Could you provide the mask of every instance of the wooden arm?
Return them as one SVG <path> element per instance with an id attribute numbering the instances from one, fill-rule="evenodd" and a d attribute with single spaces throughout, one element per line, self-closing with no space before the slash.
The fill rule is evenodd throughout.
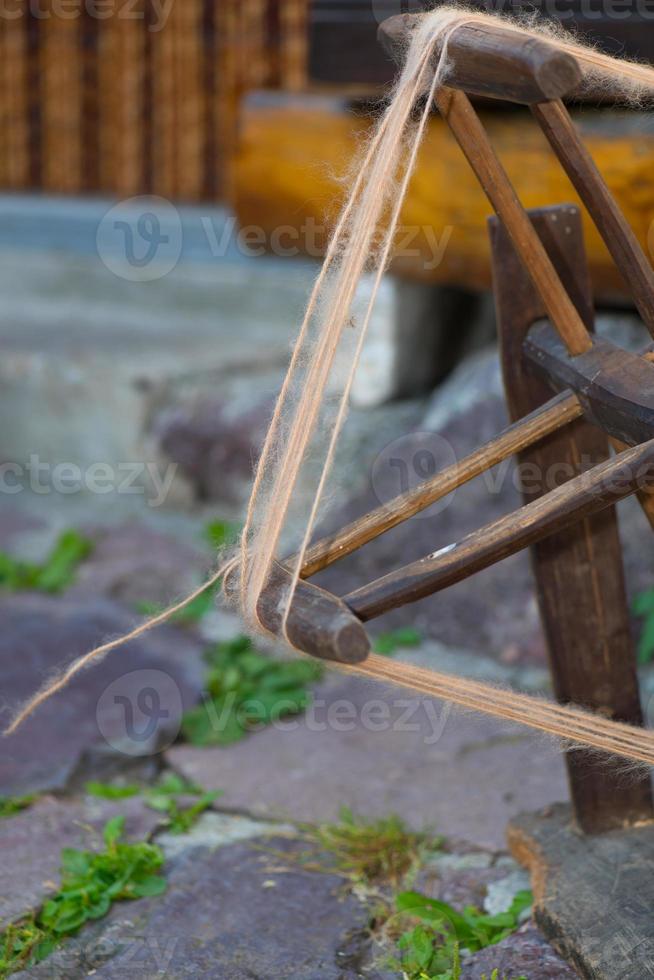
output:
<path id="1" fill-rule="evenodd" d="M 448 68 L 446 82 L 449 87 L 459 89 L 467 93 L 520 103 L 532 104 L 566 96 L 575 90 L 581 82 L 581 71 L 574 57 L 559 50 L 547 41 L 532 37 L 512 27 L 487 24 L 463 23 L 452 31 L 447 44 Z M 409 37 L 421 15 L 401 14 L 388 18 L 379 26 L 378 39 L 387 53 L 398 63 L 404 59 Z"/>

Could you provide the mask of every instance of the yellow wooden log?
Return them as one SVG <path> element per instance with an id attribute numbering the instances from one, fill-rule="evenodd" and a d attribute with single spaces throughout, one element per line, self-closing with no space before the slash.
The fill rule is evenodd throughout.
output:
<path id="1" fill-rule="evenodd" d="M 315 95 L 292 98 L 252 96 L 244 106 L 235 170 L 234 206 L 242 225 L 262 228 L 271 250 L 320 255 L 329 222 L 335 218 L 345 185 L 339 180 L 353 167 L 358 149 L 372 126 L 369 116 L 353 112 L 343 101 Z M 405 203 L 393 270 L 406 277 L 482 289 L 490 285 L 490 259 L 486 221 L 490 205 L 440 117 L 431 119 L 416 172 Z M 589 110 L 574 115 L 583 138 L 650 258 L 654 252 L 654 115 L 610 110 Z M 566 202 L 581 203 L 529 112 L 525 111 L 483 112 L 484 122 L 526 208 Z M 597 293 L 604 299 L 626 295 L 622 280 L 590 219 L 585 220 L 586 243 Z"/>

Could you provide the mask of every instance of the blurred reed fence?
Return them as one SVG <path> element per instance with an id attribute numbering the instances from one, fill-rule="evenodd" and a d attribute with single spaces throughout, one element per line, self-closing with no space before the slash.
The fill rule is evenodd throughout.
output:
<path id="1" fill-rule="evenodd" d="M 0 189 L 37 189 L 70 194 L 100 192 L 125 196 L 147 192 L 181 200 L 217 199 L 229 193 L 229 161 L 237 132 L 239 99 L 252 86 L 298 90 L 306 81 L 308 0 L 7 0 L 2 0 L 0 12 Z"/>

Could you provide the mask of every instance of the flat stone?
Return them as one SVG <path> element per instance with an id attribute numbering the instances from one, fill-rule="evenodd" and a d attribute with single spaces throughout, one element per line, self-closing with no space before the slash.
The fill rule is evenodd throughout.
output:
<path id="1" fill-rule="evenodd" d="M 90 926 L 42 964 L 21 975 L 39 980 L 80 980 L 91 972 L 102 980 L 123 979 L 128 973 L 136 976 L 220 980 L 350 980 L 363 976 L 376 980 L 381 976 L 374 968 L 361 971 L 369 952 L 366 931 L 370 915 L 365 905 L 344 890 L 342 877 L 302 870 L 292 858 L 306 846 L 287 837 L 269 836 L 228 845 L 188 848 L 167 867 L 168 889 L 161 897 L 116 904 L 106 918 Z"/>
<path id="2" fill-rule="evenodd" d="M 161 821 L 161 815 L 146 807 L 141 798 L 134 797 L 114 802 L 88 797 L 81 801 L 64 800 L 44 796 L 27 809 L 11 817 L 0 820 L 0 847 L 3 857 L 0 867 L 0 929 L 36 909 L 60 883 L 59 873 L 62 848 L 94 849 L 103 847 L 101 831 L 106 821 L 119 814 L 125 814 L 125 840 L 145 840 Z"/>
<path id="3" fill-rule="evenodd" d="M 641 980 L 654 977 L 654 858 L 654 823 L 590 836 L 582 834 L 574 824 L 570 807 L 560 805 L 532 814 L 525 814 L 512 821 L 508 831 L 509 844 L 514 856 L 530 870 L 533 884 L 536 923 L 564 958 L 570 962 L 581 976 L 593 980 Z"/>
<path id="4" fill-rule="evenodd" d="M 6 794 L 63 788 L 75 772 L 78 780 L 95 776 L 94 760 L 105 776 L 110 762 L 119 770 L 153 756 L 177 736 L 182 712 L 198 701 L 205 676 L 201 656 L 204 645 L 190 633 L 171 627 L 161 627 L 108 656 L 76 677 L 67 687 L 44 704 L 14 735 L 4 739 L 0 770 L 0 792 Z M 76 600 L 25 593 L 0 598 L 0 616 L 4 625 L 0 641 L 0 664 L 3 680 L 4 723 L 9 720 L 10 712 L 42 685 L 44 678 L 107 638 L 121 635 L 134 627 L 138 618 L 110 600 L 88 598 Z"/>
<path id="5" fill-rule="evenodd" d="M 67 590 L 66 599 L 106 596 L 133 605 L 142 602 L 166 604 L 189 592 L 198 585 L 209 571 L 210 555 L 208 548 L 201 550 L 190 541 L 184 542 L 133 521 L 110 528 L 96 527 L 82 530 L 94 543 L 93 552 L 79 567 L 74 584 Z"/>
<path id="6" fill-rule="evenodd" d="M 494 719 L 450 709 L 447 705 L 366 679 L 334 674 L 318 691 L 312 707 L 305 715 L 280 721 L 226 748 L 200 748 L 176 744 L 165 753 L 168 763 L 187 778 L 211 789 L 222 789 L 221 808 L 248 812 L 254 816 L 296 821 L 322 822 L 336 819 L 344 805 L 369 818 L 399 812 L 409 825 L 494 848 L 503 847 L 506 821 L 524 808 L 526 799 L 544 803 L 568 798 L 562 757 L 550 741 Z"/>
<path id="7" fill-rule="evenodd" d="M 531 980 L 574 980 L 578 975 L 564 961 L 547 941 L 538 929 L 528 924 L 498 944 L 483 949 L 466 960 L 462 966 L 461 980 L 477 980 L 485 974 L 489 980 L 494 969 L 498 969 L 498 975 L 501 980 L 516 980 L 519 976 Z"/>

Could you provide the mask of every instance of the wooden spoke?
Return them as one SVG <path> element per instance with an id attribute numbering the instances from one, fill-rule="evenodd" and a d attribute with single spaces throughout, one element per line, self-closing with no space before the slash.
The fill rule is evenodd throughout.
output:
<path id="1" fill-rule="evenodd" d="M 628 450 L 563 484 L 547 494 L 431 555 L 401 568 L 345 596 L 344 601 L 360 619 L 366 621 L 392 609 L 428 596 L 465 578 L 609 506 L 641 489 L 654 474 L 654 439 Z"/>
<path id="2" fill-rule="evenodd" d="M 591 338 L 578 312 L 566 291 L 547 253 L 518 197 L 508 176 L 494 150 L 483 125 L 467 96 L 460 91 L 444 87 L 437 93 L 435 100 L 439 110 L 453 133 L 496 213 L 506 228 L 516 251 L 535 286 L 556 329 L 572 355 L 582 353 L 592 346 Z"/>
<path id="3" fill-rule="evenodd" d="M 583 143 L 564 104 L 559 99 L 537 103 L 531 107 L 532 112 L 592 218 L 618 268 L 629 285 L 636 306 L 650 333 L 654 338 L 654 271 L 632 229 L 621 212 L 605 181 Z"/>
<path id="4" fill-rule="evenodd" d="M 302 578 L 308 578 L 421 511 L 500 462 L 578 418 L 583 412 L 576 396 L 569 392 L 563 392 L 548 403 L 507 428 L 494 439 L 458 462 L 412 490 L 395 498 L 348 525 L 334 535 L 321 539 L 308 549 L 302 569 Z"/>

